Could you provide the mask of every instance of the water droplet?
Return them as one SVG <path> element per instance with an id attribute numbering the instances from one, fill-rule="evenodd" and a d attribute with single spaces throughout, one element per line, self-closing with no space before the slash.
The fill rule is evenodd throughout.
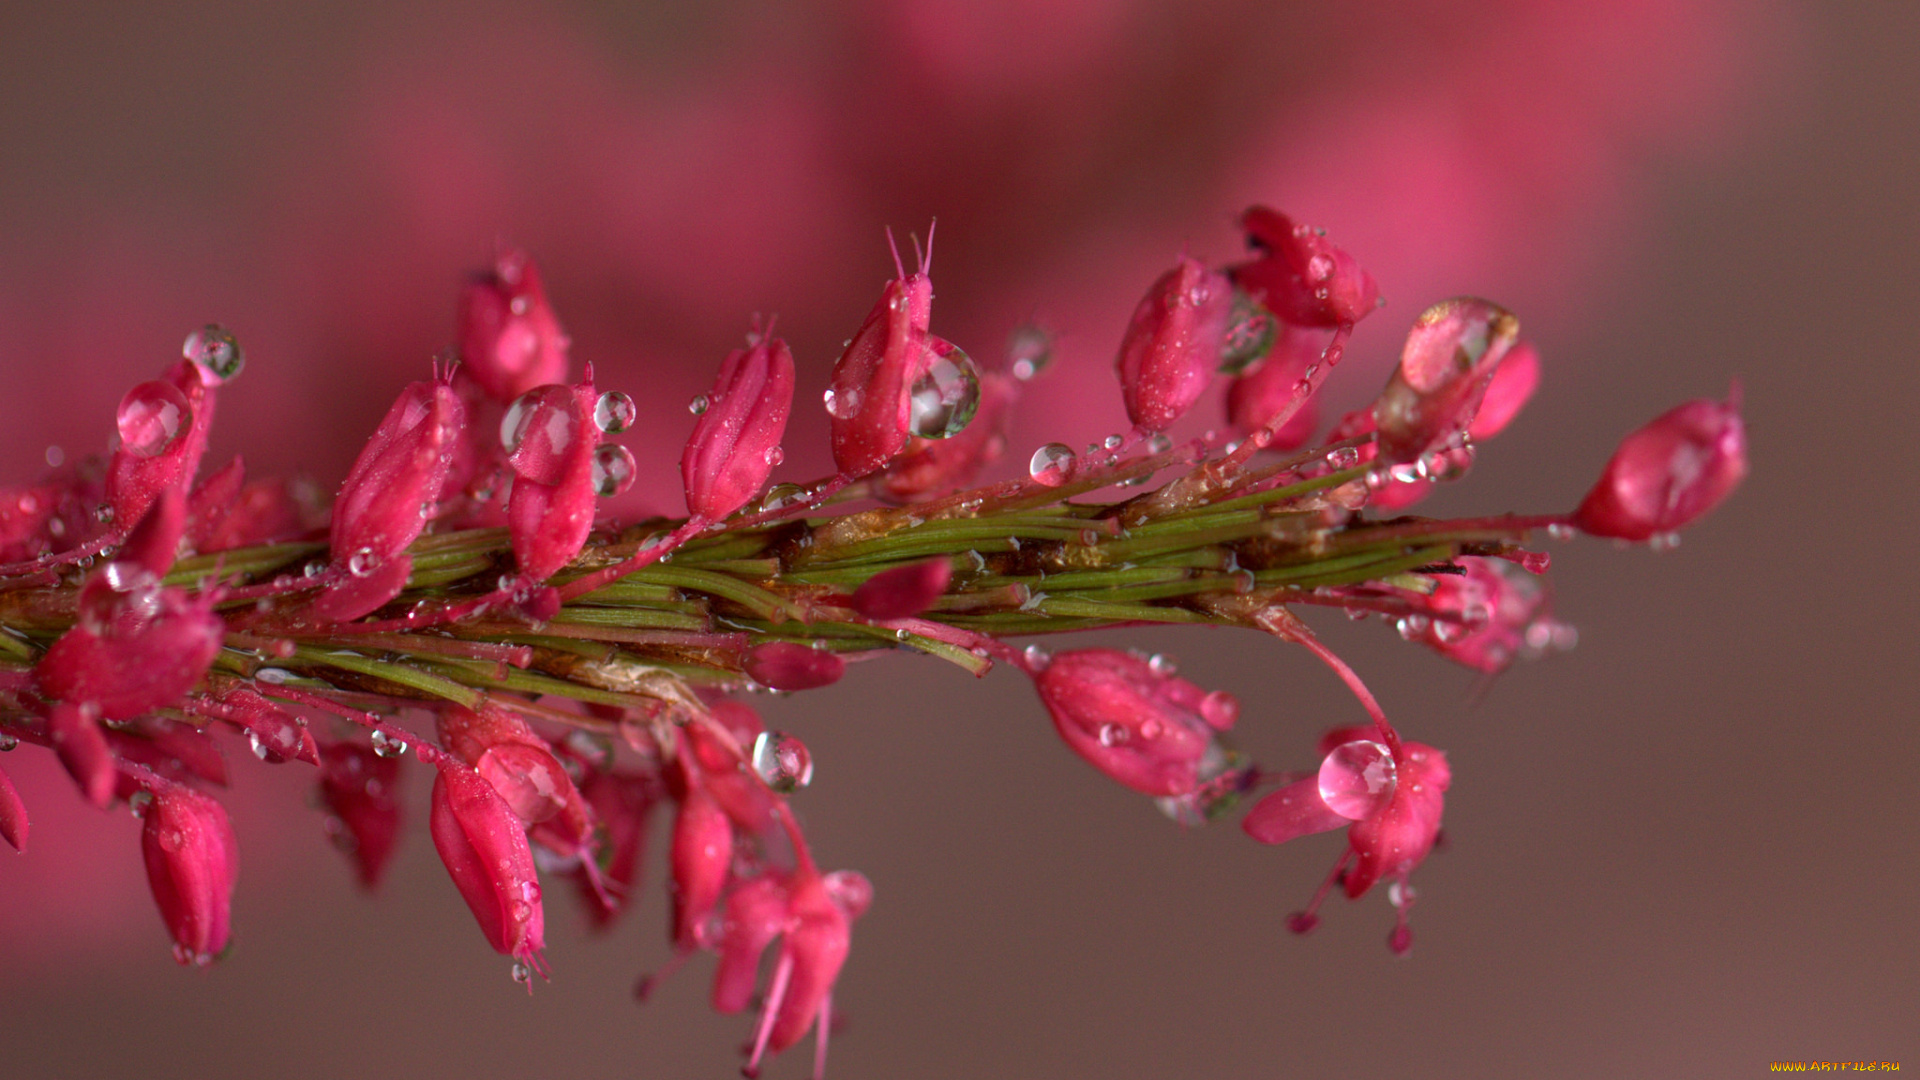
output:
<path id="1" fill-rule="evenodd" d="M 813 770 L 810 752 L 798 738 L 782 732 L 770 730 L 761 732 L 755 739 L 751 751 L 751 760 L 755 772 L 770 789 L 783 793 L 806 787 L 811 781 Z"/>
<path id="2" fill-rule="evenodd" d="M 253 676 L 257 681 L 275 685 L 287 683 L 294 677 L 294 673 L 286 669 L 271 667 L 264 667 L 256 670 Z"/>
<path id="3" fill-rule="evenodd" d="M 1337 470 L 1343 470 L 1353 468 L 1359 464 L 1360 452 L 1357 447 L 1342 447 L 1327 454 L 1326 459 L 1328 465 Z"/>
<path id="4" fill-rule="evenodd" d="M 249 730 L 248 737 L 250 748 L 255 757 L 261 760 L 266 760 L 269 756 L 270 751 L 265 743 L 256 732 Z"/>
<path id="5" fill-rule="evenodd" d="M 1046 486 L 1055 487 L 1063 485 L 1072 477 L 1077 461 L 1076 457 L 1071 447 L 1058 443 L 1048 443 L 1036 450 L 1030 460 L 1029 472 L 1033 480 Z"/>
<path id="6" fill-rule="evenodd" d="M 1177 674 L 1177 663 L 1164 654 L 1155 653 L 1148 658 L 1148 668 L 1155 675 L 1162 678 L 1168 678 Z"/>
<path id="7" fill-rule="evenodd" d="M 390 736 L 385 731 L 375 730 L 370 737 L 375 754 L 384 758 L 394 758 L 404 756 L 410 747 L 404 740 Z"/>
<path id="8" fill-rule="evenodd" d="M 527 295 L 521 294 L 513 297 L 509 302 L 509 307 L 512 314 L 516 316 L 525 316 L 530 309 L 530 300 Z"/>
<path id="9" fill-rule="evenodd" d="M 849 419 L 859 412 L 862 394 L 858 389 L 848 389 L 842 394 L 830 388 L 824 393 L 823 398 L 826 410 L 833 419 Z"/>
<path id="10" fill-rule="evenodd" d="M 182 392 L 169 382 L 154 380 L 134 386 L 122 400 L 117 413 L 117 425 L 123 449 L 139 457 L 152 457 L 163 453 L 190 428 L 192 420 L 191 407 Z"/>
<path id="11" fill-rule="evenodd" d="M 1417 891 L 1411 886 L 1400 881 L 1396 880 L 1389 883 L 1387 891 L 1387 897 L 1391 905 L 1397 908 L 1404 908 L 1410 905 L 1417 897 Z"/>
<path id="12" fill-rule="evenodd" d="M 1369 740 L 1353 740 L 1336 747 L 1323 761 L 1318 774 L 1318 787 L 1322 800 L 1336 813 L 1350 820 L 1361 820 L 1373 816 L 1393 797 L 1397 783 L 1397 766 L 1386 746 Z"/>
<path id="13" fill-rule="evenodd" d="M 1111 747 L 1124 744 L 1130 739 L 1131 733 L 1124 725 L 1117 723 L 1107 723 L 1100 725 L 1097 734 L 1098 739 L 1102 746 Z"/>
<path id="14" fill-rule="evenodd" d="M 18 747 L 19 741 L 15 736 L 5 733 L 0 733 L 0 752 L 10 752 Z"/>
<path id="15" fill-rule="evenodd" d="M 768 490 L 761 503 L 761 511 L 774 511 L 793 504 L 805 497 L 805 489 L 799 485 L 791 483 L 783 483 L 775 485 Z"/>
<path id="16" fill-rule="evenodd" d="M 96 521 L 102 523 L 110 523 L 114 520 L 115 512 L 112 506 L 107 504 L 102 504 L 93 510 L 93 516 Z"/>
<path id="17" fill-rule="evenodd" d="M 194 363 L 208 376 L 211 383 L 217 385 L 237 377 L 244 365 L 244 355 L 233 334 L 225 328 L 216 324 L 209 324 L 187 336 L 183 346 L 183 357 Z"/>
<path id="18" fill-rule="evenodd" d="M 1658 552 L 1672 550 L 1680 545 L 1682 537 L 1676 532 L 1669 532 L 1654 535 L 1647 540 L 1649 549 Z"/>
<path id="19" fill-rule="evenodd" d="M 1402 638 L 1408 640 L 1414 640 L 1427 633 L 1431 626 L 1431 620 L 1428 616 L 1415 614 L 1402 617 L 1396 621 L 1396 629 Z"/>
<path id="20" fill-rule="evenodd" d="M 910 391 L 909 430 L 915 435 L 927 438 L 948 438 L 964 430 L 977 411 L 980 393 L 979 375 L 974 363 L 966 353 L 948 343 L 933 339 L 927 345 L 930 361 L 924 373 L 914 381 Z"/>
<path id="21" fill-rule="evenodd" d="M 1546 531 L 1549 538 L 1559 541 L 1565 541 L 1573 539 L 1576 535 L 1576 531 L 1573 526 L 1562 523 L 1555 523 L 1547 527 Z"/>
<path id="22" fill-rule="evenodd" d="M 352 553 L 347 562 L 348 573 L 357 578 L 367 578 L 381 565 L 382 559 L 369 547 L 363 547 Z"/>
<path id="23" fill-rule="evenodd" d="M 154 801 L 154 795 L 149 791 L 143 789 L 135 792 L 128 799 L 127 803 L 130 813 L 136 818 L 141 818 Z"/>
<path id="24" fill-rule="evenodd" d="M 700 394 L 692 398 L 688 406 L 688 411 L 695 416 L 703 415 L 710 409 L 712 402 L 708 395 Z"/>
<path id="25" fill-rule="evenodd" d="M 1015 329 L 1010 337 L 1007 348 L 1009 370 L 1015 379 L 1024 382 L 1030 380 L 1048 367 L 1053 357 L 1053 336 L 1043 328 L 1029 323 Z"/>
<path id="26" fill-rule="evenodd" d="M 1155 433 L 1146 440 L 1146 447 L 1150 453 L 1159 454 L 1170 450 L 1173 444 L 1171 438 L 1163 433 Z"/>
<path id="27" fill-rule="evenodd" d="M 612 391 L 600 394 L 596 401 L 593 418 L 597 428 L 604 433 L 617 434 L 624 432 L 632 426 L 637 416 L 637 408 L 632 398 L 623 392 Z"/>
<path id="28" fill-rule="evenodd" d="M 45 462 L 49 468 L 57 468 L 63 464 L 65 457 L 63 449 L 57 445 L 50 445 L 45 449 L 44 457 Z"/>
<path id="29" fill-rule="evenodd" d="M 514 983 L 524 985 L 529 984 L 533 976 L 532 970 L 526 963 L 516 962 L 511 966 L 511 977 Z"/>
<path id="30" fill-rule="evenodd" d="M 573 390 L 555 383 L 532 389 L 516 399 L 503 416 L 500 429 L 501 444 L 509 454 L 516 452 L 528 438 L 538 433 L 543 435 L 552 458 L 556 459 L 563 455 L 576 436 L 578 423 L 573 405 Z"/>
<path id="31" fill-rule="evenodd" d="M 624 447 L 616 444 L 603 444 L 595 449 L 592 460 L 592 482 L 596 493 L 601 496 L 619 495 L 631 486 L 636 472 L 636 464 L 632 453 Z"/>
<path id="32" fill-rule="evenodd" d="M 1124 439 L 1122 435 L 1115 433 L 1108 436 L 1104 439 L 1102 444 L 1107 451 L 1118 451 L 1124 443 Z"/>
<path id="33" fill-rule="evenodd" d="M 1036 672 L 1043 670 L 1051 664 L 1051 655 L 1038 645 L 1029 645 L 1023 651 L 1023 659 L 1030 670 Z"/>
<path id="34" fill-rule="evenodd" d="M 1218 372 L 1230 375 L 1241 374 L 1270 353 L 1277 337 L 1277 323 L 1270 312 L 1236 288 L 1227 326 L 1222 339 L 1222 349 Z"/>
<path id="35" fill-rule="evenodd" d="M 764 462 L 770 467 L 776 467 L 784 461 L 784 452 L 781 446 L 776 444 L 767 448 L 763 455 Z"/>

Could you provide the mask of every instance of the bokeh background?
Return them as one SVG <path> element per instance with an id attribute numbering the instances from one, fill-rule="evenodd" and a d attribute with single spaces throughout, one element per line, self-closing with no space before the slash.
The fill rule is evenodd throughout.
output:
<path id="1" fill-rule="evenodd" d="M 642 482 L 617 510 L 673 509 L 685 406 L 756 312 L 778 313 L 810 397 L 891 269 L 881 231 L 938 231 L 936 330 L 985 358 L 1027 318 L 1059 331 L 1059 361 L 1027 398 L 1012 457 L 1049 438 L 1084 443 L 1120 426 L 1110 355 L 1139 291 L 1182 250 L 1219 262 L 1236 252 L 1232 213 L 1258 199 L 1325 226 L 1378 276 L 1390 306 L 1364 324 L 1330 406 L 1367 400 L 1419 308 L 1460 291 L 1495 297 L 1518 311 L 1548 365 L 1536 402 L 1435 512 L 1570 507 L 1624 432 L 1681 399 L 1745 387 L 1754 473 L 1745 488 L 1669 553 L 1556 545 L 1557 611 L 1582 629 L 1579 649 L 1483 686 L 1375 623 L 1319 622 L 1411 736 L 1449 751 L 1448 849 L 1420 869 L 1414 957 L 1389 955 L 1387 901 L 1336 902 L 1308 939 L 1283 930 L 1344 842 L 1336 835 L 1263 849 L 1229 826 L 1186 833 L 1064 751 L 1022 680 L 900 658 L 763 710 L 811 745 L 819 770 L 798 804 L 825 863 L 863 869 L 878 889 L 836 996 L 849 1021 L 832 1048 L 835 1077 L 1755 1076 L 1777 1059 L 1920 1061 L 1920 781 L 1914 614 L 1915 311 L 1920 311 L 1920 8 L 1730 0 L 1341 4 L 846 0 L 805 4 L 403 4 L 0 6 L 0 454 L 13 477 L 104 444 L 119 395 L 171 359 L 189 328 L 217 319 L 241 335 L 250 366 L 224 399 L 210 462 L 242 449 L 255 473 L 303 471 L 331 487 L 395 392 L 450 340 L 457 282 L 506 242 L 534 250 L 580 357 L 642 401 Z M 733 1076 L 747 1021 L 708 1015 L 703 963 L 639 1006 L 628 988 L 666 956 L 657 872 L 634 917 L 600 940 L 562 903 L 549 912 L 554 981 L 527 999 L 483 941 L 419 831 L 378 898 L 358 894 L 306 801 L 310 776 L 237 758 L 233 805 L 244 856 L 234 952 L 212 972 L 177 970 L 145 890 L 134 820 L 86 810 L 42 753 L 4 759 L 35 815 L 30 853 L 0 856 L 0 1074 L 10 1077 Z M 1177 656 L 1186 676 L 1241 695 L 1245 744 L 1272 767 L 1309 765 L 1315 735 L 1358 710 L 1308 658 L 1250 636 L 1142 632 L 1110 638 Z M 789 436 L 787 479 L 822 470 L 824 416 L 807 408 Z M 769 1075 L 806 1076 L 805 1047 Z"/>

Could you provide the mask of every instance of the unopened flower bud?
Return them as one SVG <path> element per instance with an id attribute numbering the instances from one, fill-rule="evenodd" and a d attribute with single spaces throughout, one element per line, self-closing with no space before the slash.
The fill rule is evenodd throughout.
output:
<path id="1" fill-rule="evenodd" d="M 738 885 L 731 892 L 725 905 L 718 943 L 719 954 L 711 1000 L 714 1010 L 724 1015 L 733 1015 L 743 1010 L 751 1003 L 762 956 L 766 948 L 786 927 L 788 920 L 786 882 L 781 875 L 770 874 Z"/>
<path id="2" fill-rule="evenodd" d="M 108 720 L 127 720 L 153 709 L 172 705 L 200 680 L 221 648 L 226 624 L 212 610 L 213 598 L 169 588 L 126 594 L 109 622 L 96 627 L 84 619 L 54 642 L 33 669 L 41 695 L 53 700 L 92 704 Z M 119 564 L 107 564 L 98 570 L 103 582 Z"/>
<path id="3" fill-rule="evenodd" d="M 1745 438 L 1737 386 L 1726 403 L 1704 399 L 1683 404 L 1627 436 L 1575 513 L 1572 524 L 1590 534 L 1639 542 L 1676 531 L 1713 509 L 1741 482 L 1747 471 Z"/>
<path id="4" fill-rule="evenodd" d="M 0 838 L 4 838 L 16 851 L 24 852 L 29 833 L 29 820 L 25 806 L 5 772 L 0 769 Z"/>
<path id="5" fill-rule="evenodd" d="M 856 589 L 850 601 L 854 610 L 866 618 L 884 621 L 918 616 L 943 595 L 951 579 L 951 560 L 943 556 L 917 562 L 887 570 L 873 576 Z"/>
<path id="6" fill-rule="evenodd" d="M 716 521 L 729 516 L 758 494 L 781 456 L 780 447 L 791 408 L 795 379 L 792 355 L 783 340 L 755 335 L 749 348 L 731 352 L 726 359 L 683 453 L 681 465 L 689 511 L 694 517 Z"/>
<path id="7" fill-rule="evenodd" d="M 1400 363 L 1373 408 L 1380 459 L 1389 465 L 1411 462 L 1462 439 L 1470 427 L 1497 368 L 1517 338 L 1519 322 L 1504 309 L 1481 299 L 1458 298 L 1433 305 L 1419 316 L 1408 336 Z"/>
<path id="8" fill-rule="evenodd" d="M 1212 729 L 1229 727 L 1239 708 L 1228 695 L 1210 695 L 1186 680 L 1157 672 L 1151 662 L 1114 649 L 1087 649 L 1058 654 L 1035 677 L 1037 689 L 1058 730 L 1070 748 L 1095 767 L 1126 786 L 1152 796 L 1178 796 L 1191 793 L 1197 786 L 1201 761 L 1214 738 Z"/>
<path id="9" fill-rule="evenodd" d="M 1228 269 L 1233 281 L 1283 321 L 1298 326 L 1329 328 L 1352 325 L 1379 306 L 1379 294 L 1375 282 L 1350 254 L 1328 241 L 1321 230 L 1296 224 L 1286 216 L 1263 205 L 1248 209 L 1241 218 L 1250 245 L 1259 256 Z"/>
<path id="10" fill-rule="evenodd" d="M 516 400 L 503 421 L 502 434 L 510 465 L 516 474 L 508 503 L 508 528 L 517 566 L 529 580 L 544 581 L 572 561 L 584 545 L 593 521 L 600 492 L 600 430 L 592 420 L 598 397 L 589 367 L 585 381 L 570 387 L 555 385 L 538 387 Z M 631 479 L 630 468 L 618 489 Z"/>
<path id="11" fill-rule="evenodd" d="M 479 711 L 449 705 L 437 713 L 438 734 L 447 750 L 477 769 L 522 820 L 530 825 L 548 820 L 565 809 L 570 800 L 577 797 L 572 780 L 548 746 L 519 716 L 493 705 L 483 705 Z"/>
<path id="12" fill-rule="evenodd" d="M 189 712 L 224 720 L 247 733 L 257 755 L 268 762 L 279 763 L 295 759 L 320 765 L 319 749 L 311 732 L 302 720 L 245 685 L 232 683 L 206 696 L 197 696 L 184 703 Z"/>
<path id="13" fill-rule="evenodd" d="M 105 809 L 112 802 L 116 780 L 115 759 L 99 723 L 99 708 L 91 703 L 78 705 L 58 700 L 51 705 L 47 717 L 49 733 L 56 755 L 69 774 L 80 787 L 83 797 L 97 808 Z"/>
<path id="14" fill-rule="evenodd" d="M 541 891 L 524 825 L 481 774 L 455 761 L 441 762 L 431 798 L 430 832 L 442 861 L 493 948 L 538 970 L 544 969 L 544 916 Z"/>
<path id="15" fill-rule="evenodd" d="M 465 371 L 494 402 L 509 403 L 536 386 L 564 381 L 567 374 L 569 341 L 546 298 L 535 263 L 524 251 L 513 250 L 500 255 L 492 272 L 475 277 L 463 289 L 459 304 L 459 346 Z"/>
<path id="16" fill-rule="evenodd" d="M 924 272 L 892 279 L 836 364 L 826 402 L 830 420 L 832 453 L 839 472 L 846 477 L 864 476 L 883 468 L 904 449 L 911 433 L 911 387 L 930 362 L 928 345 L 932 290 L 929 276 Z"/>
<path id="17" fill-rule="evenodd" d="M 125 527 L 140 520 L 163 489 L 183 491 L 190 487 L 207 445 L 216 397 L 215 385 L 202 367 L 184 359 L 172 367 L 162 378 L 135 386 L 123 399 L 116 414 L 120 441 L 109 466 L 107 492 L 116 520 Z"/>
<path id="18" fill-rule="evenodd" d="M 1234 429 L 1244 437 L 1260 432 L 1291 400 L 1310 366 L 1320 361 L 1322 348 L 1311 332 L 1283 323 L 1267 356 L 1254 367 L 1232 380 L 1227 393 L 1227 417 Z M 1266 444 L 1266 449 L 1285 452 L 1306 445 L 1318 423 L 1316 399 L 1309 398 Z"/>
<path id="19" fill-rule="evenodd" d="M 674 940 L 684 946 L 700 942 L 703 926 L 718 904 L 733 859 L 733 827 L 727 815 L 688 768 L 689 777 L 682 792 L 674 823 L 669 857 Z"/>
<path id="20" fill-rule="evenodd" d="M 142 848 L 152 893 L 175 946 L 175 955 L 179 962 L 205 965 L 225 949 L 229 938 L 231 899 L 237 875 L 237 846 L 228 816 L 217 801 L 183 786 L 169 784 L 154 791 L 143 815 Z"/>
<path id="21" fill-rule="evenodd" d="M 1119 351 L 1117 368 L 1129 419 L 1144 432 L 1163 431 L 1190 408 L 1205 389 L 1220 364 L 1226 330 L 1233 303 L 1233 287 L 1226 277 L 1191 258 L 1183 258 L 1177 266 L 1160 277 L 1137 306 Z"/>
<path id="22" fill-rule="evenodd" d="M 796 643 L 780 641 L 760 644 L 749 651 L 744 666 L 746 673 L 762 685 L 778 690 L 798 691 L 829 685 L 839 680 L 845 672 L 845 660 L 835 653 Z"/>

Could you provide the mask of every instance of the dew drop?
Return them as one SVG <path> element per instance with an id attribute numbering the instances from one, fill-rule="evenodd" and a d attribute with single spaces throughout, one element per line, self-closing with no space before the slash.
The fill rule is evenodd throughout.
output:
<path id="1" fill-rule="evenodd" d="M 529 984 L 533 976 L 531 968 L 526 963 L 516 962 L 511 966 L 511 977 L 514 983 L 524 985 Z"/>
<path id="2" fill-rule="evenodd" d="M 1336 747 L 1323 761 L 1318 774 L 1318 787 L 1322 800 L 1336 813 L 1350 820 L 1361 820 L 1373 816 L 1393 797 L 1397 783 L 1397 766 L 1386 746 L 1369 740 L 1353 740 Z"/>
<path id="3" fill-rule="evenodd" d="M 636 464 L 632 453 L 623 446 L 615 444 L 603 444 L 595 449 L 592 460 L 592 482 L 596 493 L 601 496 L 617 495 L 627 490 L 632 484 L 636 471 Z"/>
<path id="4" fill-rule="evenodd" d="M 192 424 L 191 407 L 182 392 L 169 382 L 154 380 L 134 386 L 120 402 L 116 420 L 122 447 L 136 456 L 151 457 L 161 454 L 174 444 Z"/>
<path id="5" fill-rule="evenodd" d="M 1108 436 L 1104 439 L 1102 444 L 1107 451 L 1118 451 L 1124 443 L 1124 437 L 1116 433 Z"/>
<path id="6" fill-rule="evenodd" d="M 1071 478 L 1077 462 L 1075 453 L 1070 447 L 1059 443 L 1048 443 L 1036 450 L 1030 459 L 1029 472 L 1032 479 L 1045 486 L 1056 487 L 1063 485 Z"/>
<path id="7" fill-rule="evenodd" d="M 363 547 L 352 553 L 348 560 L 347 570 L 354 578 L 366 578 L 379 568 L 381 560 L 370 547 Z"/>
<path id="8" fill-rule="evenodd" d="M 1166 655 L 1157 653 L 1148 657 L 1148 667 L 1153 674 L 1161 678 L 1168 678 L 1177 674 L 1177 663 Z"/>
<path id="9" fill-rule="evenodd" d="M 1245 293 L 1236 288 L 1226 329 L 1222 339 L 1222 348 L 1218 371 L 1223 374 L 1239 375 L 1271 353 L 1277 334 L 1277 323 L 1272 315 Z"/>
<path id="10" fill-rule="evenodd" d="M 924 373 L 914 381 L 909 394 L 909 429 L 913 435 L 928 438 L 948 438 L 961 432 L 973 418 L 979 405 L 980 387 L 978 371 L 970 357 L 960 349 L 934 338 L 928 345 L 930 361 Z"/>
<path id="11" fill-rule="evenodd" d="M 623 392 L 611 391 L 601 394 L 596 400 L 593 417 L 596 427 L 604 433 L 619 434 L 631 428 L 637 416 L 637 408 L 632 398 Z"/>
<path id="12" fill-rule="evenodd" d="M 10 752 L 18 747 L 19 741 L 15 736 L 5 733 L 0 733 L 0 752 Z"/>
<path id="13" fill-rule="evenodd" d="M 1556 523 L 1548 526 L 1546 531 L 1549 538 L 1559 541 L 1566 541 L 1574 538 L 1576 531 L 1573 526 L 1562 523 Z"/>
<path id="14" fill-rule="evenodd" d="M 755 739 L 751 751 L 751 760 L 755 772 L 770 789 L 783 793 L 806 787 L 811 781 L 813 770 L 810 752 L 797 737 L 778 731 L 762 731 Z"/>
<path id="15" fill-rule="evenodd" d="M 151 792 L 143 789 L 135 792 L 128 798 L 127 803 L 130 813 L 136 818 L 141 818 L 154 801 L 154 797 Z"/>
<path id="16" fill-rule="evenodd" d="M 710 408 L 712 403 L 708 395 L 700 394 L 692 398 L 688 405 L 688 411 L 695 416 L 704 415 Z"/>
<path id="17" fill-rule="evenodd" d="M 1357 447 L 1342 447 L 1327 454 L 1326 461 L 1334 469 L 1341 470 L 1353 468 L 1359 464 L 1360 452 Z"/>
<path id="18" fill-rule="evenodd" d="M 1102 746 L 1111 747 L 1121 745 L 1127 742 L 1132 735 L 1124 725 L 1117 723 L 1106 723 L 1099 726 L 1097 734 L 1098 739 Z"/>
<path id="19" fill-rule="evenodd" d="M 1155 433 L 1146 440 L 1146 447 L 1150 453 L 1159 454 L 1170 450 L 1173 444 L 1171 438 L 1163 433 Z"/>
<path id="20" fill-rule="evenodd" d="M 269 757 L 270 751 L 267 745 L 260 737 L 257 732 L 248 731 L 248 739 L 250 748 L 255 757 L 264 761 Z"/>
<path id="21" fill-rule="evenodd" d="M 502 418 L 500 432 L 501 445 L 510 455 L 518 451 L 528 438 L 538 435 L 544 436 L 546 455 L 556 460 L 564 455 L 576 436 L 578 423 L 572 401 L 573 391 L 565 386 L 550 384 L 526 392 L 513 402 Z"/>
<path id="22" fill-rule="evenodd" d="M 1647 541 L 1649 549 L 1658 552 L 1671 550 L 1678 547 L 1681 542 L 1681 537 L 1676 531 L 1653 535 Z"/>
<path id="23" fill-rule="evenodd" d="M 1034 672 L 1045 670 L 1051 664 L 1051 655 L 1038 645 L 1029 645 L 1023 651 L 1023 659 L 1030 670 Z"/>
<path id="24" fill-rule="evenodd" d="M 843 393 L 830 389 L 824 392 L 823 399 L 826 410 L 833 419 L 850 419 L 859 412 L 862 395 L 858 389 L 849 389 Z"/>
<path id="25" fill-rule="evenodd" d="M 237 377 L 244 365 L 244 355 L 233 334 L 225 328 L 216 324 L 209 324 L 187 336 L 183 346 L 183 356 L 201 369 L 215 386 Z"/>
<path id="26" fill-rule="evenodd" d="M 1402 617 L 1396 621 L 1396 629 L 1402 638 L 1408 640 L 1414 640 L 1425 634 L 1431 628 L 1431 620 L 1428 616 L 1415 614 Z"/>
<path id="27" fill-rule="evenodd" d="M 767 448 L 763 455 L 764 462 L 770 467 L 776 467 L 784 461 L 784 452 L 781 446 L 776 444 Z"/>
<path id="28" fill-rule="evenodd" d="M 409 747 L 404 740 L 390 736 L 385 731 L 375 730 L 370 737 L 375 754 L 384 758 L 395 758 L 405 755 Z"/>

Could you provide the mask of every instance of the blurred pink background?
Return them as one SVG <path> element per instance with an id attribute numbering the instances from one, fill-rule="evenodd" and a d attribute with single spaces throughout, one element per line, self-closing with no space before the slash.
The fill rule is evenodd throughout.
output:
<path id="1" fill-rule="evenodd" d="M 55 444 L 71 455 L 104 446 L 115 402 L 209 319 L 238 332 L 250 363 L 223 401 L 210 463 L 243 449 L 255 473 L 303 470 L 330 489 L 395 392 L 450 341 L 457 284 L 504 242 L 533 249 L 580 358 L 641 401 L 642 483 L 620 508 L 674 510 L 686 405 L 757 312 L 775 312 L 800 361 L 802 396 L 782 477 L 806 480 L 826 467 L 819 389 L 891 267 L 881 230 L 938 232 L 934 329 L 985 359 L 1027 318 L 1059 330 L 1059 361 L 1026 400 L 1009 456 L 1119 428 L 1110 357 L 1139 292 L 1183 250 L 1216 262 L 1237 254 L 1232 215 L 1257 199 L 1324 226 L 1377 276 L 1390 305 L 1363 325 L 1330 410 L 1370 398 L 1414 313 L 1435 298 L 1472 291 L 1516 309 L 1548 366 L 1537 402 L 1435 513 L 1570 507 L 1623 433 L 1676 401 L 1745 383 L 1755 466 L 1749 485 L 1671 554 L 1557 546 L 1558 612 L 1583 630 L 1578 651 L 1507 675 L 1475 704 L 1472 677 L 1368 624 L 1319 621 L 1410 735 L 1450 751 L 1449 847 L 1420 870 L 1414 958 L 1389 956 L 1385 900 L 1336 905 L 1307 940 L 1280 925 L 1320 880 L 1338 840 L 1260 849 L 1231 826 L 1187 834 L 1068 755 L 1016 675 L 981 682 L 904 657 L 764 710 L 814 749 L 817 782 L 797 801 L 824 861 L 866 871 L 878 892 L 841 985 L 833 1076 L 1484 1076 L 1755 1075 L 1773 1059 L 1920 1060 L 1916 842 L 1912 540 L 1911 313 L 1920 306 L 1919 78 L 1909 63 L 1920 25 L 1911 8 L 1713 1 L 1325 4 L 847 0 L 803 5 L 201 5 L 135 10 L 5 7 L 0 30 L 0 455 L 23 480 Z M 417 831 L 382 897 L 360 897 L 305 802 L 310 775 L 236 759 L 233 807 L 244 855 L 234 953 L 211 973 L 177 971 L 145 891 L 132 819 L 88 811 L 36 751 L 4 759 L 35 814 L 31 852 L 0 863 L 0 1076 L 732 1076 L 746 1022 L 709 1016 L 700 963 L 641 1008 L 626 988 L 665 956 L 657 879 L 630 921 L 601 941 L 557 903 L 549 941 L 557 979 L 526 999 L 485 944 Z M 1253 638 L 1166 633 L 1111 636 L 1180 657 L 1185 675 L 1241 695 L 1248 748 L 1274 767 L 1302 765 L 1318 732 L 1356 709 L 1308 658 Z M 805 1048 L 768 1075 L 806 1076 Z"/>

